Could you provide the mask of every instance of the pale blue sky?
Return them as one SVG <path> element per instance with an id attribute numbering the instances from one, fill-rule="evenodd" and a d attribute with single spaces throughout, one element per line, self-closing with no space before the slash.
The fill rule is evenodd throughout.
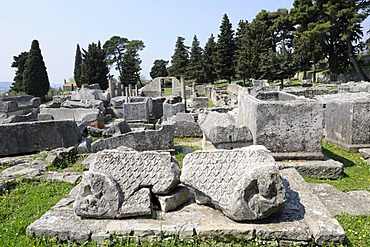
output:
<path id="1" fill-rule="evenodd" d="M 12 81 L 15 70 L 10 67 L 14 56 L 23 51 L 28 51 L 33 39 L 38 39 L 47 69 L 51 85 L 62 84 L 64 79 L 73 77 L 74 60 L 77 42 L 83 48 L 87 48 L 88 44 L 100 40 L 102 44 L 112 36 L 117 35 L 131 39 L 139 39 L 143 41 L 146 47 L 140 54 L 142 61 L 142 74 L 150 80 L 149 72 L 155 59 L 171 60 L 177 36 L 184 36 L 186 45 L 190 46 L 194 35 L 197 35 L 202 47 L 212 33 L 217 36 L 223 14 L 227 13 L 235 30 L 240 19 L 246 19 L 251 21 L 260 10 L 265 9 L 271 11 L 281 8 L 291 8 L 294 0 L 262 0 L 258 1 L 246 0 L 189 0 L 185 1 L 175 0 L 137 0 L 133 1 L 121 0 L 107 0 L 103 1 L 91 0 L 38 0 L 30 1 L 13 0 L 2 2 L 1 7 L 0 36 L 0 81 Z"/>

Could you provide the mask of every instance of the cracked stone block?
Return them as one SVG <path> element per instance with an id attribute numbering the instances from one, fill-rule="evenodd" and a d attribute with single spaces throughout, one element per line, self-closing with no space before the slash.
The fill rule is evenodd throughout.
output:
<path id="1" fill-rule="evenodd" d="M 75 201 L 73 205 L 74 209 L 76 215 L 83 217 L 92 218 L 113 218 L 118 214 L 122 201 L 122 194 L 121 190 L 116 182 L 113 178 L 108 175 L 96 172 L 86 172 L 79 188 L 79 192 L 76 197 Z"/>
<path id="2" fill-rule="evenodd" d="M 180 169 L 176 160 L 171 156 L 169 152 L 164 152 L 146 151 L 142 152 L 130 151 L 122 151 L 115 149 L 111 150 L 105 150 L 98 152 L 95 162 L 90 163 L 90 171 L 99 172 L 110 175 L 114 179 L 116 180 L 127 198 L 133 195 L 139 188 L 150 187 L 152 192 L 155 194 L 166 194 L 169 192 L 179 184 Z"/>
<path id="3" fill-rule="evenodd" d="M 152 209 L 151 196 L 150 189 L 148 188 L 142 188 L 136 192 L 130 197 L 122 203 L 122 205 L 117 216 L 117 218 L 121 218 L 137 216 L 148 216 L 152 215 Z"/>
<path id="4" fill-rule="evenodd" d="M 181 205 L 185 203 L 189 200 L 189 190 L 187 187 L 179 186 L 173 191 L 169 194 L 164 196 L 158 196 L 158 200 L 160 204 L 162 211 L 167 212 L 173 210 L 177 208 Z"/>
<path id="5" fill-rule="evenodd" d="M 182 174 L 180 178 L 181 182 L 201 192 L 210 198 L 210 203 L 223 212 L 226 216 L 235 221 L 254 220 L 266 218 L 272 214 L 281 210 L 285 205 L 285 191 L 279 170 L 272 155 L 264 146 L 255 145 L 239 149 L 227 150 L 197 151 L 186 155 L 183 162 Z"/>

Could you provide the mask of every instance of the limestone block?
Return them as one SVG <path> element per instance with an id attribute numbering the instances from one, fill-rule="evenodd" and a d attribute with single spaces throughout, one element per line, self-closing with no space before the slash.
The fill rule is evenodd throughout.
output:
<path id="1" fill-rule="evenodd" d="M 262 146 L 255 145 L 245 148 L 230 150 L 196 151 L 186 155 L 184 159 L 181 177 L 181 182 L 203 193 L 210 198 L 212 204 L 231 219 L 236 221 L 253 220 L 265 218 L 276 212 L 280 211 L 285 206 L 285 191 L 278 168 L 275 164 L 275 161 L 268 150 Z"/>
<path id="2" fill-rule="evenodd" d="M 364 159 L 369 159 L 370 157 L 370 148 L 361 148 L 363 149 L 359 149 L 360 154 L 361 154 Z"/>
<path id="3" fill-rule="evenodd" d="M 99 109 L 94 109 L 74 108 L 42 108 L 40 112 L 42 114 L 47 114 L 52 115 L 55 120 L 59 120 L 72 119 L 76 121 L 77 122 L 81 122 L 87 118 L 86 121 L 91 122 L 101 118 L 101 113 Z"/>
<path id="4" fill-rule="evenodd" d="M 307 176 L 312 178 L 325 179 L 338 179 L 342 177 L 344 167 L 341 162 L 330 159 L 324 161 L 320 160 L 310 161 L 288 161 L 276 162 L 280 169 L 294 168 L 303 176 Z"/>
<path id="5" fill-rule="evenodd" d="M 253 138 L 250 130 L 246 126 L 242 125 L 239 126 L 235 124 L 235 122 L 231 115 L 227 113 L 210 112 L 207 114 L 200 114 L 198 122 L 200 127 L 205 135 L 216 147 L 221 148 L 228 148 L 229 144 L 233 148 L 237 147 L 241 147 L 253 144 Z"/>
<path id="6" fill-rule="evenodd" d="M 81 177 L 82 176 L 81 173 L 73 172 L 62 172 L 64 173 L 56 172 L 49 172 L 46 174 L 46 178 L 47 180 L 64 182 L 74 184 L 78 183 L 77 182 Z"/>
<path id="7" fill-rule="evenodd" d="M 121 218 L 137 216 L 148 216 L 152 215 L 152 209 L 151 196 L 150 189 L 148 188 L 142 188 L 133 194 L 133 195 L 123 202 L 121 207 L 120 208 L 119 213 L 116 218 Z"/>
<path id="8" fill-rule="evenodd" d="M 101 218 L 114 218 L 118 214 L 122 201 L 122 194 L 121 190 L 119 186 L 113 178 L 108 175 L 102 173 L 94 172 L 88 172 L 85 173 L 77 196 L 73 205 L 76 215 L 84 217 Z"/>
<path id="9" fill-rule="evenodd" d="M 102 135 L 110 137 L 110 136 L 114 136 L 131 132 L 131 128 L 130 127 L 127 123 L 127 122 L 123 120 L 124 121 L 117 122 L 119 123 L 114 124 L 103 131 Z"/>
<path id="10" fill-rule="evenodd" d="M 124 103 L 126 102 L 126 97 L 124 96 L 119 96 L 115 97 L 110 100 L 110 104 L 115 108 L 122 108 Z"/>
<path id="11" fill-rule="evenodd" d="M 162 152 L 146 151 L 142 152 L 113 150 L 103 150 L 97 154 L 95 161 L 90 163 L 90 171 L 108 174 L 118 183 L 125 197 L 125 200 L 134 194 L 138 189 L 149 186 L 154 194 L 165 194 L 169 192 L 179 184 L 180 169 L 176 160 L 172 158 L 169 152 Z"/>
<path id="12" fill-rule="evenodd" d="M 158 200 L 160 204 L 162 211 L 167 212 L 173 210 L 177 208 L 181 205 L 185 203 L 189 200 L 189 190 L 187 187 L 179 186 L 173 191 L 169 194 L 164 196 L 158 196 Z"/>
<path id="13" fill-rule="evenodd" d="M 78 146 L 77 149 L 77 153 L 79 154 L 90 153 L 91 151 L 91 146 L 92 140 L 89 138 L 83 138 L 81 142 Z"/>
<path id="14" fill-rule="evenodd" d="M 31 122 L 21 123 L 5 124 L 1 126 L 0 137 L 0 156 L 35 152 L 48 149 L 52 149 L 60 147 L 68 147 L 77 144 L 81 138 L 81 134 L 79 129 L 74 121 L 67 121 L 51 121 Z"/>

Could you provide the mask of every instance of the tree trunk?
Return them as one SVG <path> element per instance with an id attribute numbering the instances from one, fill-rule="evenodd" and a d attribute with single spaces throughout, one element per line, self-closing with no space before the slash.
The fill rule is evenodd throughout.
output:
<path id="1" fill-rule="evenodd" d="M 316 64 L 314 64 L 314 69 L 312 77 L 312 81 L 314 85 L 316 82 Z"/>
<path id="2" fill-rule="evenodd" d="M 303 72 L 303 80 L 307 79 L 307 72 L 306 67 Z"/>
<path id="3" fill-rule="evenodd" d="M 285 88 L 284 87 L 284 78 L 279 79 L 281 80 L 281 89 Z"/>
<path id="4" fill-rule="evenodd" d="M 347 52 L 351 62 L 354 67 L 356 71 L 358 76 L 359 76 L 360 80 L 365 81 L 370 81 L 366 74 L 365 74 L 356 58 L 354 53 L 354 49 L 352 44 L 350 40 L 347 40 Z"/>

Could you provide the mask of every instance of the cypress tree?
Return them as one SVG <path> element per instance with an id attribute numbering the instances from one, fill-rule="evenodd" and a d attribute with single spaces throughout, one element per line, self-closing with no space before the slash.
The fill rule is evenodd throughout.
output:
<path id="1" fill-rule="evenodd" d="M 79 44 L 77 44 L 75 59 L 74 70 L 74 79 L 76 83 L 76 85 L 80 88 L 82 84 L 81 83 L 82 65 L 82 56 Z"/>
<path id="2" fill-rule="evenodd" d="M 203 53 L 202 49 L 200 46 L 200 44 L 196 35 L 194 35 L 194 36 L 190 53 L 190 57 L 188 67 L 188 73 L 189 79 L 193 79 L 198 84 L 203 83 L 205 79 L 204 80 L 203 63 L 203 58 L 202 60 Z"/>
<path id="3" fill-rule="evenodd" d="M 231 84 L 231 78 L 235 76 L 234 65 L 235 41 L 234 36 L 234 32 L 232 29 L 232 25 L 228 18 L 227 14 L 224 14 L 220 28 L 220 32 L 218 36 L 217 47 L 217 74 L 220 79 L 227 79 Z"/>
<path id="4" fill-rule="evenodd" d="M 14 81 L 11 88 L 11 91 L 18 92 L 25 92 L 25 89 L 23 81 L 23 74 L 26 61 L 28 57 L 28 52 L 22 52 L 17 56 L 15 56 L 13 57 L 14 61 L 10 66 L 17 69 L 15 73 Z"/>
<path id="5" fill-rule="evenodd" d="M 184 43 L 185 38 L 179 36 L 177 39 L 174 53 L 171 58 L 171 66 L 169 69 L 169 74 L 172 76 L 176 76 L 178 77 L 182 75 L 186 75 L 189 56 L 188 53 L 188 47 L 185 46 Z"/>
<path id="6" fill-rule="evenodd" d="M 108 87 L 108 81 L 107 76 L 109 72 L 107 65 L 105 61 L 105 52 L 101 49 L 100 42 L 97 44 L 93 43 L 88 45 L 88 51 L 84 50 L 83 56 L 82 71 L 81 80 L 81 84 L 98 84 L 102 90 L 106 90 Z"/>
<path id="7" fill-rule="evenodd" d="M 25 66 L 23 76 L 23 81 L 25 88 L 25 92 L 30 95 L 38 97 L 44 97 L 47 93 L 50 87 L 48 76 L 39 45 L 39 43 L 37 40 L 33 40 L 31 46 Z"/>
<path id="8" fill-rule="evenodd" d="M 213 84 L 217 78 L 216 67 L 216 42 L 215 42 L 213 34 L 211 34 L 211 35 L 204 47 L 203 58 L 203 67 L 205 79 L 206 82 L 210 82 Z"/>

